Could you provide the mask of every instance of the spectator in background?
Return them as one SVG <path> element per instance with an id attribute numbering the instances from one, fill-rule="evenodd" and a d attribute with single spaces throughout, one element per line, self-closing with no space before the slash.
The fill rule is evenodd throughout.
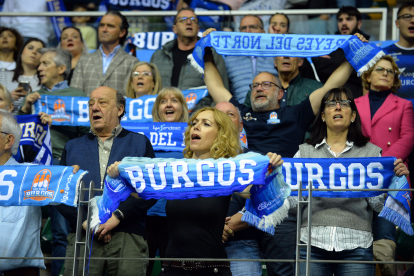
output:
<path id="1" fill-rule="evenodd" d="M 53 30 L 53 26 L 51 23 L 50 18 L 46 17 L 10 17 L 0 16 L 0 25 L 8 27 L 16 28 L 19 33 L 23 36 L 25 40 L 31 38 L 36 38 L 42 40 L 45 45 L 48 45 L 49 41 L 55 36 Z M 47 0 L 5 0 L 3 6 L 3 12 L 47 12 Z"/>
<path id="2" fill-rule="evenodd" d="M 309 34 L 333 34 L 335 31 L 335 25 L 331 19 L 331 15 L 327 14 L 323 14 L 323 9 L 333 9 L 337 8 L 336 1 L 334 0 L 309 0 L 307 4 L 307 9 L 316 9 L 320 10 L 320 15 L 316 14 L 308 15 L 309 20 L 306 22 L 309 26 Z"/>
<path id="3" fill-rule="evenodd" d="M 271 17 L 269 21 L 269 24 L 268 33 L 275 34 L 287 34 L 289 33 L 290 21 L 287 15 L 282 13 L 277 13 Z"/>
<path id="4" fill-rule="evenodd" d="M 16 61 L 18 57 L 18 54 L 23 44 L 23 39 L 19 32 L 15 29 L 6 27 L 0 27 L 0 82 L 7 87 L 9 86 L 9 82 L 11 82 L 13 74 L 13 70 L 15 70 L 16 66 Z"/>
<path id="5" fill-rule="evenodd" d="M 252 81 L 256 74 L 263 71 L 267 71 L 277 75 L 277 72 L 274 67 L 273 59 L 269 57 L 235 56 L 225 56 L 225 62 L 230 85 L 229 91 L 231 91 L 236 100 L 240 103 L 244 103 L 248 91 L 248 86 Z M 245 15 L 240 22 L 239 31 L 249 33 L 265 33 L 263 22 L 257 15 Z"/>
<path id="6" fill-rule="evenodd" d="M 116 11 L 111 11 L 101 18 L 98 32 L 99 40 L 101 44 L 98 50 L 93 53 L 83 56 L 79 60 L 75 68 L 71 84 L 71 86 L 85 92 L 88 97 L 95 88 L 102 86 L 108 86 L 125 95 L 127 84 L 130 74 L 132 68 L 139 60 L 135 57 L 127 54 L 122 48 L 128 34 L 129 25 L 125 16 Z"/>
<path id="7" fill-rule="evenodd" d="M 411 102 L 394 95 L 401 85 L 399 77 L 400 71 L 391 56 L 384 56 L 371 68 L 363 73 L 362 78 L 363 85 L 365 89 L 370 90 L 368 94 L 355 100 L 355 103 L 360 115 L 362 124 L 362 131 L 365 136 L 370 138 L 370 142 L 382 149 L 382 156 L 392 156 L 403 160 L 405 165 L 408 167 L 408 157 L 414 146 L 414 123 L 413 106 Z M 374 213 L 374 241 L 373 245 L 375 258 L 379 261 L 394 261 L 395 257 L 397 237 L 395 225 L 387 220 L 378 216 L 378 213 Z M 383 276 L 390 276 L 397 275 L 397 268 L 395 264 L 380 264 L 381 272 Z"/>
<path id="8" fill-rule="evenodd" d="M 71 66 L 71 70 L 69 75 L 67 79 L 69 86 L 71 83 L 71 81 L 75 67 L 81 56 L 89 53 L 88 48 L 85 44 L 83 38 L 81 31 L 75 27 L 66 27 L 62 29 L 59 46 L 63 49 L 65 49 L 71 52 L 72 56 Z"/>
<path id="9" fill-rule="evenodd" d="M 159 92 L 155 101 L 152 111 L 153 122 L 175 122 L 188 123 L 188 108 L 183 94 L 178 88 L 172 87 L 166 87 Z M 158 249 L 159 251 L 159 257 L 164 258 L 169 239 L 168 236 L 168 228 L 167 219 L 165 211 L 166 201 L 165 199 L 159 199 L 155 205 L 148 210 L 146 222 L 146 235 L 149 251 L 149 258 L 155 258 Z M 154 151 L 156 158 L 169 158 L 182 159 L 184 154 L 180 151 Z M 150 276 L 155 262 L 150 260 L 146 275 Z"/>
<path id="10" fill-rule="evenodd" d="M 126 97 L 133 98 L 138 98 L 145 95 L 156 95 L 161 90 L 162 86 L 161 77 L 157 67 L 155 64 L 142 61 L 134 65 L 128 81 L 126 93 Z"/>
<path id="11" fill-rule="evenodd" d="M 12 76 L 11 81 L 7 81 L 7 88 L 11 93 L 13 100 L 14 108 L 13 112 L 15 115 L 23 102 L 24 98 L 29 92 L 36 91 L 40 89 L 40 82 L 37 69 L 40 63 L 41 54 L 39 50 L 45 47 L 44 43 L 40 40 L 35 38 L 30 38 L 23 44 L 22 48 L 19 53 L 16 63 L 16 67 L 14 71 Z M 29 85 L 29 89 L 25 91 L 25 87 L 19 85 L 20 82 L 27 82 Z"/>
<path id="12" fill-rule="evenodd" d="M 87 25 L 89 21 L 90 23 L 91 17 L 89 16 L 74 16 L 76 17 L 72 17 L 72 23 L 73 21 L 75 27 L 79 29 L 81 33 L 81 39 L 82 37 L 86 40 L 84 41 L 82 40 L 86 45 L 89 50 L 95 50 L 97 47 L 97 33 L 95 29 L 91 26 Z M 73 10 L 73 11 L 82 12 L 87 12 L 88 10 L 87 6 L 85 5 L 76 5 Z"/>
<path id="13" fill-rule="evenodd" d="M 163 87 L 174 86 L 181 90 L 204 86 L 203 74 L 199 72 L 189 64 L 188 55 L 192 53 L 196 43 L 199 39 L 197 35 L 199 31 L 198 19 L 193 9 L 187 7 L 182 9 L 176 14 L 173 29 L 174 32 L 177 36 L 177 38 L 167 43 L 154 53 L 151 58 L 151 63 L 156 64 L 160 71 L 162 80 Z M 224 85 L 228 88 L 228 82 L 227 73 L 223 58 L 215 52 L 213 52 L 214 58 L 220 73 L 223 78 Z M 198 105 L 199 107 L 213 104 L 210 96 L 206 96 Z"/>
<path id="14" fill-rule="evenodd" d="M 323 83 L 325 83 L 333 71 L 340 66 L 345 59 L 345 57 L 342 49 L 339 49 L 327 55 L 319 57 L 314 57 L 311 59 L 315 68 L 315 72 L 311 67 L 310 63 L 306 62 L 300 69 L 301 76 L 305 78 L 318 79 Z M 360 30 L 362 23 L 361 13 L 354 7 L 345 6 L 340 9 L 336 15 L 337 20 L 338 32 L 335 34 L 344 35 L 352 35 L 356 33 L 362 34 L 368 41 L 370 36 Z M 354 99 L 362 96 L 363 92 L 361 80 L 358 76 L 356 71 L 354 70 L 351 76 L 344 86 L 352 92 Z"/>

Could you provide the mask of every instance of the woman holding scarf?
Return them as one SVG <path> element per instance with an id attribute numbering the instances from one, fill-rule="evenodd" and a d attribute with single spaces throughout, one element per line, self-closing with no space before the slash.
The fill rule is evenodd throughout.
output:
<path id="1" fill-rule="evenodd" d="M 311 245 L 311 260 L 373 261 L 372 232 L 371 228 L 373 211 L 381 212 L 386 197 L 382 195 L 369 198 L 313 198 L 312 206 Z M 322 99 L 319 111 L 314 122 L 311 135 L 306 144 L 299 145 L 299 149 L 294 158 L 335 158 L 376 157 L 381 155 L 382 149 L 370 143 L 368 138 L 361 132 L 361 120 L 351 92 L 345 88 L 336 88 L 329 91 Z M 311 275 L 362 276 L 375 275 L 375 264 L 335 263 L 311 263 Z M 306 205 L 302 212 L 301 242 L 308 243 L 307 212 Z M 397 176 L 408 175 L 408 170 L 399 158 L 395 163 L 394 171 Z M 301 248 L 300 253 L 301 259 L 306 259 L 306 248 Z M 301 263 L 300 275 L 305 275 L 305 263 Z"/>
<path id="2" fill-rule="evenodd" d="M 362 133 L 370 139 L 370 142 L 376 145 L 382 149 L 382 156 L 392 156 L 403 160 L 405 165 L 408 167 L 408 157 L 414 146 L 414 123 L 413 106 L 411 101 L 403 99 L 395 95 L 395 94 L 402 84 L 399 78 L 400 70 L 391 56 L 384 56 L 371 68 L 362 74 L 362 83 L 365 89 L 370 91 L 366 95 L 356 99 L 355 102 L 361 117 L 362 127 Z M 374 213 L 374 254 L 377 260 L 384 261 L 393 261 L 395 257 L 396 243 L 396 229 L 395 225 Z M 392 275 L 397 273 L 396 265 L 388 264 L 379 265 L 383 271 L 390 271 Z"/>
<path id="3" fill-rule="evenodd" d="M 223 196 L 219 197 L 202 197 L 184 200 L 168 200 L 166 210 L 168 221 L 169 242 L 166 252 L 166 257 L 173 258 L 203 258 L 226 259 L 227 255 L 222 242 L 223 226 L 227 213 L 231 196 Z M 228 115 L 214 108 L 206 107 L 195 112 L 189 121 L 184 140 L 185 144 L 184 157 L 193 159 L 226 158 L 234 157 L 242 152 L 238 131 Z M 198 261 L 165 261 L 160 275 L 227 275 L 231 275 L 230 262 Z M 119 175 L 118 162 L 108 167 L 108 176 L 115 177 Z M 270 163 L 275 166 L 282 165 L 281 156 L 269 153 Z"/>

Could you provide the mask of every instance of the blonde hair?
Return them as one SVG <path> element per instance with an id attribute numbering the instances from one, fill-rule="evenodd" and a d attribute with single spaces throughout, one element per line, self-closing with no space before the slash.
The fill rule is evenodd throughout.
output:
<path id="1" fill-rule="evenodd" d="M 192 121 L 201 113 L 205 111 L 212 111 L 215 120 L 218 127 L 217 137 L 216 137 L 210 150 L 211 155 L 214 159 L 223 158 L 227 158 L 234 157 L 243 152 L 240 143 L 240 139 L 239 132 L 236 127 L 227 114 L 215 108 L 209 107 L 205 107 L 195 112 L 191 117 L 187 128 L 185 132 L 185 136 L 184 140 L 185 144 L 185 149 L 183 150 L 184 158 L 192 158 L 193 152 L 190 148 L 190 131 L 192 127 Z"/>
<path id="2" fill-rule="evenodd" d="M 158 112 L 160 103 L 163 98 L 169 93 L 171 93 L 180 101 L 182 108 L 182 114 L 178 122 L 188 122 L 189 117 L 188 112 L 188 107 L 182 91 L 175 87 L 167 87 L 158 92 L 152 111 L 153 122 L 162 122 Z"/>
<path id="3" fill-rule="evenodd" d="M 381 57 L 376 64 L 380 61 L 383 60 L 389 61 L 391 64 L 396 73 L 394 76 L 394 82 L 392 87 L 391 88 L 392 93 L 396 94 L 397 90 L 401 87 L 401 82 L 399 78 L 400 71 L 398 65 L 397 65 L 392 57 L 388 55 Z M 371 83 L 367 81 L 367 77 L 370 77 L 373 71 L 375 66 L 373 66 L 363 73 L 361 77 L 362 81 L 362 86 L 367 90 L 369 90 L 371 86 L 370 87 Z"/>
<path id="4" fill-rule="evenodd" d="M 131 70 L 130 75 L 128 81 L 126 92 L 126 97 L 132 98 L 136 98 L 135 92 L 132 87 L 132 78 L 133 80 L 132 74 L 136 69 L 138 66 L 145 65 L 149 66 L 151 68 L 152 76 L 154 84 L 154 88 L 152 92 L 148 95 L 156 95 L 162 88 L 161 76 L 157 67 L 154 63 L 150 63 L 145 61 L 141 61 L 134 65 L 133 69 Z"/>

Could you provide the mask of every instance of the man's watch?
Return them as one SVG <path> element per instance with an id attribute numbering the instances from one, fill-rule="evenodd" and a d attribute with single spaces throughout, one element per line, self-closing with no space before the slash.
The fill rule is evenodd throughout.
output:
<path id="1" fill-rule="evenodd" d="M 119 209 L 116 209 L 113 213 L 116 218 L 121 221 L 125 218 L 124 217 L 122 213 Z"/>

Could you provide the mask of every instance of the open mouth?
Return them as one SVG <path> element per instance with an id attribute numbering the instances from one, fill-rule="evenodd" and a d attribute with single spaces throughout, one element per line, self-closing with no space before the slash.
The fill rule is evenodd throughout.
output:
<path id="1" fill-rule="evenodd" d="M 142 82 L 138 82 L 137 85 L 137 87 L 143 87 L 144 85 L 144 83 Z"/>
<path id="2" fill-rule="evenodd" d="M 175 111 L 174 113 L 174 110 L 168 110 L 164 113 L 168 116 L 174 115 Z"/>
<path id="3" fill-rule="evenodd" d="M 201 139 L 199 135 L 195 134 L 192 134 L 191 137 L 192 140 L 200 140 Z"/>
<path id="4" fill-rule="evenodd" d="M 342 115 L 338 114 L 333 117 L 334 121 L 336 119 L 341 119 L 344 117 Z"/>
<path id="5" fill-rule="evenodd" d="M 67 47 L 73 47 L 75 45 L 73 43 L 69 43 L 68 42 Z"/>
<path id="6" fill-rule="evenodd" d="M 186 30 L 192 31 L 194 29 L 191 27 L 187 27 Z"/>
<path id="7" fill-rule="evenodd" d="M 100 115 L 93 115 L 92 119 L 93 117 L 93 120 L 98 120 L 102 118 Z"/>

